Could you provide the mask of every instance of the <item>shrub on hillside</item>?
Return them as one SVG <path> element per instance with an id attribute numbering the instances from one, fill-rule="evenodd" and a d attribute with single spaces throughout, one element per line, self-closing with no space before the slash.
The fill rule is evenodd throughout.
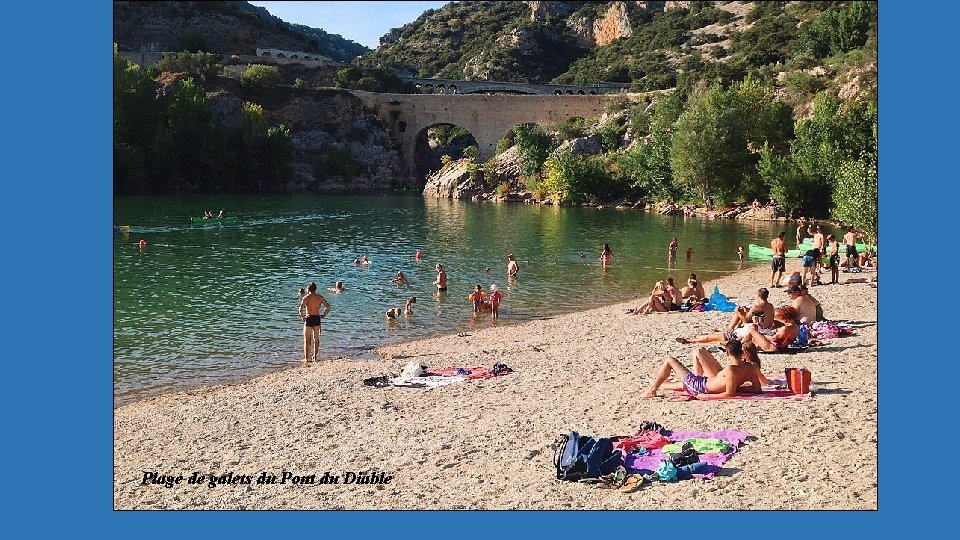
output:
<path id="1" fill-rule="evenodd" d="M 266 90 L 274 87 L 278 84 L 280 79 L 277 67 L 255 64 L 246 69 L 240 76 L 240 82 L 244 87 L 255 91 Z"/>

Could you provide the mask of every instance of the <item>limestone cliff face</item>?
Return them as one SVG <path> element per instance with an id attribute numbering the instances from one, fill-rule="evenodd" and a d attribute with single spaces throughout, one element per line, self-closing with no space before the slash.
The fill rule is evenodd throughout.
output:
<path id="1" fill-rule="evenodd" d="M 594 22 L 593 27 L 593 31 L 594 41 L 596 46 L 604 46 L 622 37 L 630 36 L 632 33 L 632 28 L 627 13 L 627 7 L 624 2 L 613 2 L 607 10 L 602 18 Z"/>
<path id="2" fill-rule="evenodd" d="M 568 26 L 580 39 L 581 43 L 589 47 L 600 47 L 608 44 L 618 39 L 632 35 L 633 29 L 628 16 L 628 6 L 626 2 L 619 1 L 610 3 L 607 9 L 601 17 L 595 19 L 588 15 L 577 17 L 571 17 L 567 22 Z"/>

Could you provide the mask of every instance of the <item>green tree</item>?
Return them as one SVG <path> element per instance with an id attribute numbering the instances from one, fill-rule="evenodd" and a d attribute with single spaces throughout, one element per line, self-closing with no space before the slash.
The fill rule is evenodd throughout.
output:
<path id="1" fill-rule="evenodd" d="M 878 234 L 878 180 L 876 160 L 869 157 L 861 160 L 844 162 L 839 168 L 836 188 L 833 194 L 833 217 L 842 222 L 853 226 L 866 233 L 868 243 L 876 245 Z"/>
<path id="2" fill-rule="evenodd" d="M 688 106 L 678 119 L 671 143 L 671 166 L 676 184 L 705 201 L 715 196 L 721 200 L 729 200 L 744 177 L 746 164 L 751 161 L 747 148 L 746 125 L 743 117 L 731 98 L 731 94 L 715 84 L 708 91 L 691 96 Z"/>
<path id="3" fill-rule="evenodd" d="M 533 179 L 537 178 L 543 165 L 554 146 L 552 138 L 539 126 L 522 124 L 514 126 L 514 142 L 520 155 L 521 165 L 521 175 Z"/>

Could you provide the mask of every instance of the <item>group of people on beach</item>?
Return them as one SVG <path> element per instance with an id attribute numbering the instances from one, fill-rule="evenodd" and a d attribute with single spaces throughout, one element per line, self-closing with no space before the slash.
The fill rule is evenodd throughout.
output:
<path id="1" fill-rule="evenodd" d="M 789 296 L 788 303 L 775 308 L 769 300 L 769 288 L 759 288 L 754 304 L 737 306 L 724 330 L 700 336 L 675 338 L 678 343 L 699 345 L 723 343 L 718 349 L 726 353 L 727 367 L 721 366 L 708 349 L 701 346 L 693 352 L 693 369 L 688 368 L 671 355 L 657 371 L 649 388 L 643 393 L 643 397 L 655 397 L 660 388 L 683 391 L 693 396 L 708 394 L 731 397 L 738 392 L 762 393 L 762 385 L 768 383 L 762 373 L 759 353 L 784 353 L 789 351 L 803 334 L 813 325 L 827 320 L 821 304 L 808 290 L 819 283 L 819 274 L 824 270 L 831 270 L 831 283 L 838 283 L 840 245 L 833 234 L 824 234 L 822 227 L 810 223 L 805 228 L 812 237 L 812 248 L 804 253 L 800 270 L 789 274 L 785 291 Z M 658 281 L 649 300 L 632 312 L 637 313 L 676 311 L 676 289 L 669 278 L 667 283 Z M 770 242 L 773 250 L 771 288 L 783 287 L 781 280 L 786 270 L 785 232 L 781 233 Z M 845 245 L 846 265 L 852 269 L 868 264 L 874 265 L 871 254 L 859 254 L 855 245 L 859 236 L 851 226 L 842 238 Z M 797 247 L 804 243 L 802 223 L 797 230 Z M 672 374 L 679 380 L 667 382 Z M 742 246 L 737 252 L 742 263 Z"/>
<path id="2" fill-rule="evenodd" d="M 833 234 L 825 235 L 821 226 L 812 222 L 806 225 L 806 231 L 812 239 L 812 247 L 802 254 L 802 264 L 801 284 L 811 287 L 822 284 L 821 275 L 829 270 L 831 277 L 830 285 L 838 283 L 841 265 L 846 267 L 848 272 L 858 271 L 862 266 L 873 265 L 872 254 L 866 252 L 862 254 L 858 253 L 856 243 L 860 235 L 850 226 L 842 238 L 845 248 L 846 262 L 840 263 L 840 244 Z M 786 253 L 785 232 L 781 232 L 770 244 L 773 254 L 771 265 L 772 270 L 771 287 L 781 287 L 780 281 L 786 268 Z M 806 239 L 803 233 L 805 225 L 801 222 L 796 231 L 796 243 L 798 250 Z"/>
<path id="3" fill-rule="evenodd" d="M 671 312 L 688 311 L 697 305 L 704 303 L 708 300 L 702 284 L 697 278 L 696 273 L 691 273 L 688 278 L 685 287 L 679 288 L 675 285 L 673 277 L 668 277 L 664 280 L 657 281 L 648 298 L 638 307 L 628 312 L 632 314 L 648 314 L 658 312 Z"/>

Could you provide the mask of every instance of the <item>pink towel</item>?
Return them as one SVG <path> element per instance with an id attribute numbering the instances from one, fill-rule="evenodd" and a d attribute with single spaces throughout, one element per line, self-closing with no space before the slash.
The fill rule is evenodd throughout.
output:
<path id="1" fill-rule="evenodd" d="M 760 394 L 743 393 L 739 393 L 731 397 L 727 397 L 716 394 L 702 394 L 696 397 L 692 396 L 688 393 L 683 391 L 677 391 L 672 397 L 668 397 L 668 401 L 682 401 L 699 400 L 703 401 L 718 400 L 805 400 L 811 397 L 811 394 L 795 394 L 789 390 L 765 390 Z"/>
<path id="2" fill-rule="evenodd" d="M 489 368 L 482 366 L 477 367 L 460 367 L 438 368 L 432 368 L 428 369 L 426 375 L 429 376 L 445 376 L 449 377 L 456 376 L 463 376 L 456 373 L 460 369 L 466 369 L 470 371 L 470 374 L 465 376 L 471 379 L 486 379 L 498 376 L 489 372 Z M 504 375 L 508 373 L 502 373 L 499 375 Z"/>

